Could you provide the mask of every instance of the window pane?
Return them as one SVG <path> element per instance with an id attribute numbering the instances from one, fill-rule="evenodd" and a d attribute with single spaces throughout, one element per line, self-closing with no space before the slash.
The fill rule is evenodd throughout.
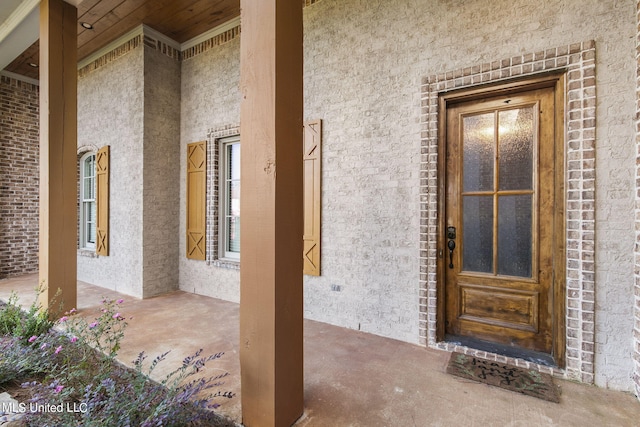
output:
<path id="1" fill-rule="evenodd" d="M 96 211 L 96 207 L 95 202 L 84 202 L 85 210 L 84 208 L 85 230 L 85 245 L 90 245 L 95 244 L 96 228 L 95 219 Z"/>
<path id="2" fill-rule="evenodd" d="M 531 277 L 532 267 L 532 195 L 518 195 L 516 196 L 500 196 L 498 202 L 498 274 L 523 277 Z"/>
<path id="3" fill-rule="evenodd" d="M 90 155 L 84 158 L 82 169 L 82 185 L 83 187 L 82 196 L 84 200 L 93 200 L 95 197 L 95 155 Z"/>
<path id="4" fill-rule="evenodd" d="M 228 173 L 227 178 L 234 180 L 240 180 L 240 144 L 238 143 L 227 145 L 227 151 Z"/>
<path id="5" fill-rule="evenodd" d="M 85 221 L 88 222 L 94 222 L 95 218 L 94 217 L 95 213 L 95 209 L 94 205 L 96 205 L 92 202 L 85 202 Z"/>
<path id="6" fill-rule="evenodd" d="M 87 177 L 92 177 L 94 176 L 95 166 L 94 167 L 95 159 L 95 155 L 90 155 L 85 158 L 84 163 L 84 176 Z"/>
<path id="7" fill-rule="evenodd" d="M 224 178 L 225 182 L 223 207 L 224 211 L 224 225 L 225 229 L 224 234 L 224 250 L 227 255 L 232 254 L 239 254 L 240 250 L 240 143 L 235 141 L 224 144 Z"/>
<path id="8" fill-rule="evenodd" d="M 81 204 L 80 217 L 80 246 L 86 248 L 93 248 L 96 240 L 96 214 L 95 191 L 95 154 L 91 154 L 83 157 L 80 166 L 80 182 L 81 186 L 80 191 L 80 200 Z"/>
<path id="9" fill-rule="evenodd" d="M 463 196 L 463 251 L 462 255 L 463 261 L 463 270 L 467 271 L 491 273 L 493 269 L 493 196 Z"/>
<path id="10" fill-rule="evenodd" d="M 95 223 L 88 223 L 87 226 L 87 241 L 86 243 L 90 245 L 95 245 L 96 227 Z"/>
<path id="11" fill-rule="evenodd" d="M 516 109 L 499 112 L 499 190 L 519 190 L 532 189 L 533 165 L 533 148 L 534 136 L 533 107 L 527 107 Z"/>
<path id="12" fill-rule="evenodd" d="M 83 196 L 85 200 L 91 200 L 95 198 L 94 192 L 95 192 L 94 178 L 92 177 L 85 177 L 83 185 L 84 189 L 84 193 Z"/>
<path id="13" fill-rule="evenodd" d="M 240 181 L 232 181 L 228 183 L 227 191 L 229 195 L 228 199 L 229 203 L 228 207 L 228 213 L 232 216 L 240 216 Z"/>
<path id="14" fill-rule="evenodd" d="M 227 226 L 228 240 L 228 244 L 227 251 L 240 253 L 240 217 L 230 216 L 227 220 L 228 228 Z"/>
<path id="15" fill-rule="evenodd" d="M 494 113 L 486 113 L 479 115 L 464 117 L 463 122 L 463 189 L 465 192 L 474 191 L 492 191 L 494 187 L 494 169 L 495 135 Z"/>

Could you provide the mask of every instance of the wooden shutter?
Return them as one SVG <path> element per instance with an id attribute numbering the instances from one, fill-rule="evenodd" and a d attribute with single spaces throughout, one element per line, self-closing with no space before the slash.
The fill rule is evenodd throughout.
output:
<path id="1" fill-rule="evenodd" d="M 304 235 L 303 269 L 304 274 L 320 276 L 320 254 L 321 244 L 320 240 L 321 224 L 321 119 L 304 123 L 304 151 L 303 155 L 304 165 Z"/>
<path id="2" fill-rule="evenodd" d="M 95 164 L 96 172 L 96 255 L 109 256 L 109 191 L 110 147 L 106 146 L 97 151 Z"/>
<path id="3" fill-rule="evenodd" d="M 186 236 L 187 241 L 186 248 L 186 256 L 191 259 L 202 260 L 206 259 L 206 176 L 206 141 L 202 141 L 188 144 L 187 149 L 187 208 L 186 219 L 187 217 Z"/>

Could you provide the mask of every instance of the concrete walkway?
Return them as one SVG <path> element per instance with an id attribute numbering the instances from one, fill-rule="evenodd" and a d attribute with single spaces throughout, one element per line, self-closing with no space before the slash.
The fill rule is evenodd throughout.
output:
<path id="1" fill-rule="evenodd" d="M 556 404 L 451 376 L 445 373 L 448 353 L 307 320 L 305 326 L 305 412 L 295 427 L 461 426 L 640 426 L 640 403 L 633 395 L 555 379 L 562 389 L 561 404 Z M 223 358 L 207 366 L 206 376 L 229 372 L 222 390 L 229 390 L 236 394 L 235 398 L 222 400 L 220 412 L 239 422 L 241 417 L 241 396 L 238 353 L 239 317 L 237 304 L 177 291 L 150 299 L 140 300 L 94 286 L 78 283 L 78 310 L 82 316 L 94 316 L 98 312 L 102 298 L 124 299 L 122 314 L 131 318 L 119 359 L 128 364 L 143 350 L 152 358 L 166 351 L 172 351 L 155 373 L 160 377 L 180 365 L 182 359 L 200 348 L 207 354 L 225 352 Z M 12 289 L 17 292 L 23 305 L 29 305 L 34 300 L 37 274 L 11 279 L 0 280 L 0 299 L 6 301 Z"/>

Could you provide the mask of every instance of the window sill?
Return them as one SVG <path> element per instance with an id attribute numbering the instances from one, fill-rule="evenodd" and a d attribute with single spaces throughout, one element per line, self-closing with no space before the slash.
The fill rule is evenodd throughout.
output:
<path id="1" fill-rule="evenodd" d="M 77 254 L 78 256 L 92 258 L 97 258 L 98 256 L 93 249 L 78 249 Z"/>
<path id="2" fill-rule="evenodd" d="M 238 270 L 240 269 L 240 262 L 235 260 L 225 259 L 218 259 L 211 261 L 207 261 L 207 265 L 211 265 L 215 267 L 225 268 L 229 269 Z"/>

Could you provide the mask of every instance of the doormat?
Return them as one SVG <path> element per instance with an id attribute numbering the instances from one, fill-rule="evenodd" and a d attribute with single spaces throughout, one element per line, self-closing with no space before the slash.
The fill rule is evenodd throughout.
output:
<path id="1" fill-rule="evenodd" d="M 551 375 L 510 365 L 453 352 L 451 355 L 446 372 L 450 374 L 510 390 L 556 403 L 560 403 L 560 389 L 554 383 Z"/>

